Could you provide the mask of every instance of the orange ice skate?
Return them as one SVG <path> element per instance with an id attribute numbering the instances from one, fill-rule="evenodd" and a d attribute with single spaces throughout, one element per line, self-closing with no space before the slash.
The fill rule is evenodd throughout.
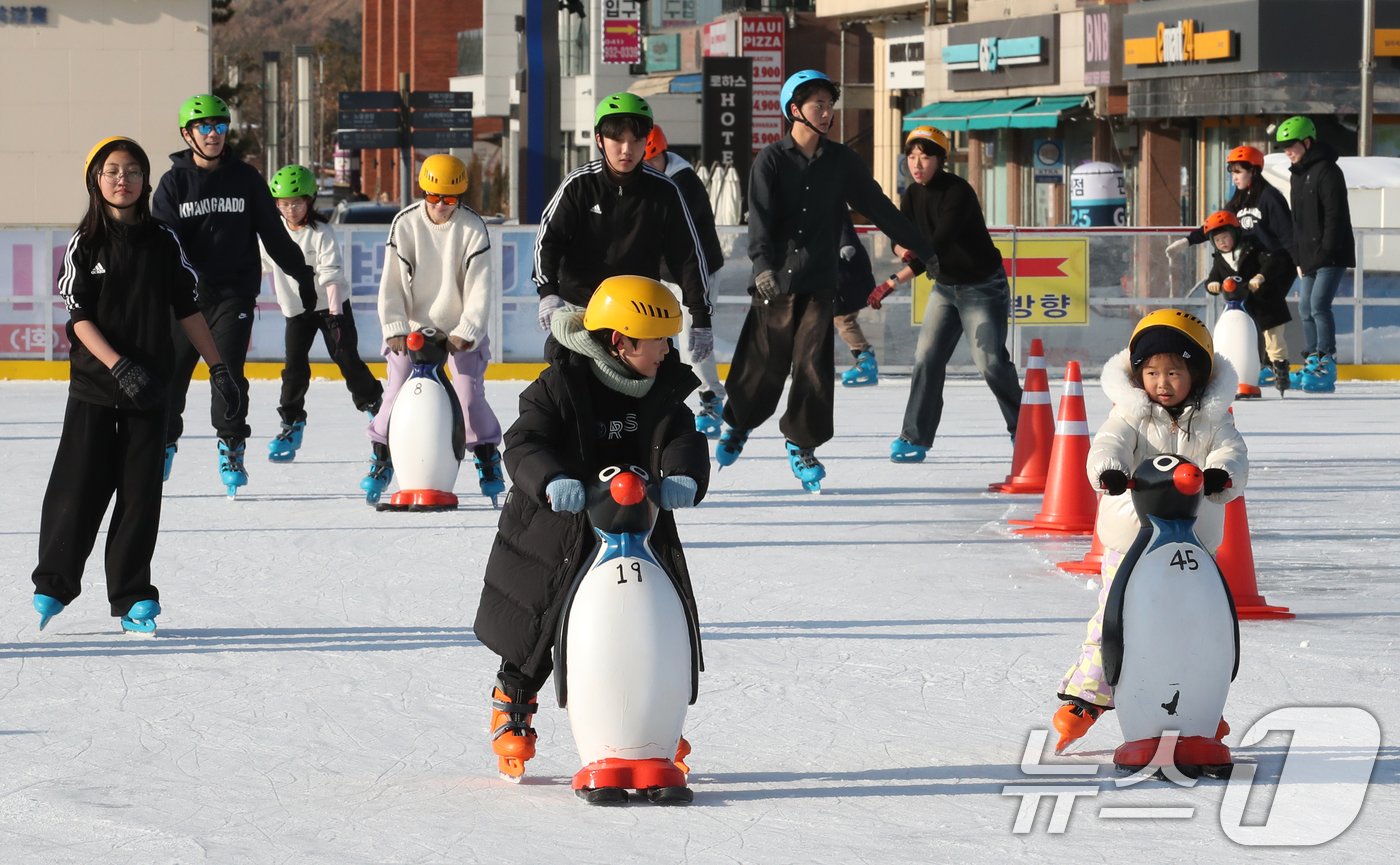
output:
<path id="1" fill-rule="evenodd" d="M 520 689 L 507 687 L 498 680 L 492 695 L 492 708 L 490 720 L 493 752 L 498 756 L 498 768 L 503 779 L 518 784 L 525 771 L 525 762 L 535 756 L 537 736 L 536 731 L 529 725 L 538 706 L 536 695 L 527 693 Z"/>

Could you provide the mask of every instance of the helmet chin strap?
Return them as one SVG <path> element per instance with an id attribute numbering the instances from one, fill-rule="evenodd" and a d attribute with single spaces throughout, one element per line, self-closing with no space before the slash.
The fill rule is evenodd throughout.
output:
<path id="1" fill-rule="evenodd" d="M 806 126 L 819 136 L 826 135 L 806 118 L 800 105 L 798 105 L 798 115 L 795 123 L 800 123 Z"/>
<path id="2" fill-rule="evenodd" d="M 185 132 L 188 132 L 190 144 L 195 153 L 203 159 L 212 162 L 220 158 L 219 156 L 210 156 L 198 145 L 198 136 L 191 130 L 186 127 Z M 220 155 L 222 155 L 222 149 Z"/>

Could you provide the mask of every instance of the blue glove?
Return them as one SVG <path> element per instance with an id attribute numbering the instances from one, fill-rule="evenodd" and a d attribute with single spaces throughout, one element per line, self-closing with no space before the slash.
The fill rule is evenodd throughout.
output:
<path id="1" fill-rule="evenodd" d="M 680 474 L 663 478 L 660 488 L 660 504 L 663 509 L 670 510 L 693 507 L 697 490 L 696 480 Z"/>
<path id="2" fill-rule="evenodd" d="M 688 345 L 688 352 L 692 363 L 699 363 L 709 358 L 713 353 L 714 343 L 713 330 L 709 327 L 692 327 L 689 332 Z"/>
<path id="3" fill-rule="evenodd" d="M 546 495 L 554 512 L 581 513 L 585 509 L 586 499 L 583 484 L 578 480 L 561 475 L 550 481 L 546 488 Z"/>
<path id="4" fill-rule="evenodd" d="M 559 295 L 554 294 L 544 296 L 540 299 L 538 310 L 538 319 L 541 329 L 546 332 L 550 331 L 551 320 L 555 312 L 564 307 L 565 303 Z"/>

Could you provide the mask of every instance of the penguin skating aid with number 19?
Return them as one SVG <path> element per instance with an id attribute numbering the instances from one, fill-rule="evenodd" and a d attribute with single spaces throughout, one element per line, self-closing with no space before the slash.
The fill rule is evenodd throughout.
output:
<path id="1" fill-rule="evenodd" d="M 405 340 L 412 362 L 411 373 L 396 396 L 389 419 L 388 445 L 400 489 L 388 501 L 377 503 L 377 510 L 435 511 L 456 509 L 459 501 L 452 490 L 465 452 L 465 425 L 460 406 L 446 377 L 447 335 L 431 327 L 411 332 Z"/>
<path id="2" fill-rule="evenodd" d="M 1229 589 L 1214 560 L 1195 535 L 1194 525 L 1203 487 L 1202 470 L 1183 457 L 1167 453 L 1143 461 L 1132 476 L 1132 498 L 1142 526 L 1115 576 L 1105 607 L 1102 653 L 1105 679 L 1114 686 L 1115 710 L 1126 742 L 1115 750 L 1114 763 L 1121 770 L 1134 771 L 1171 760 L 1185 776 L 1227 777 L 1232 765 L 1230 750 L 1216 738 L 1228 692 L 1238 668 L 1239 649 L 1237 616 Z M 1165 735 L 1178 734 L 1172 753 L 1156 756 Z"/>
<path id="3" fill-rule="evenodd" d="M 640 467 L 605 468 L 589 492 L 588 515 L 598 542 L 568 591 L 554 646 L 555 683 L 559 706 L 566 708 L 583 766 L 571 783 L 578 796 L 591 804 L 623 804 L 630 790 L 638 790 L 658 804 L 684 804 L 692 801 L 684 769 L 676 763 L 686 711 L 698 695 L 699 627 L 674 576 L 659 562 L 648 541 L 656 518 L 655 487 Z"/>

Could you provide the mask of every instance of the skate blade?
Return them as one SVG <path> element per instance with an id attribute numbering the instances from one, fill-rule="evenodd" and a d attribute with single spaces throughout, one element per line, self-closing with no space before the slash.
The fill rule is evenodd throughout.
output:
<path id="1" fill-rule="evenodd" d="M 145 619 L 135 620 L 124 618 L 120 622 L 124 634 L 139 638 L 154 638 L 157 627 L 155 620 Z"/>
<path id="2" fill-rule="evenodd" d="M 520 784 L 526 769 L 523 760 L 511 757 L 498 757 L 498 772 L 503 780 L 515 784 Z"/>
<path id="3" fill-rule="evenodd" d="M 270 462 L 281 463 L 292 462 L 295 458 L 295 452 L 288 453 L 269 453 L 268 458 Z"/>
<path id="4" fill-rule="evenodd" d="M 239 488 L 237 485 L 228 485 L 226 489 L 228 499 L 232 500 L 236 499 L 237 492 Z"/>

